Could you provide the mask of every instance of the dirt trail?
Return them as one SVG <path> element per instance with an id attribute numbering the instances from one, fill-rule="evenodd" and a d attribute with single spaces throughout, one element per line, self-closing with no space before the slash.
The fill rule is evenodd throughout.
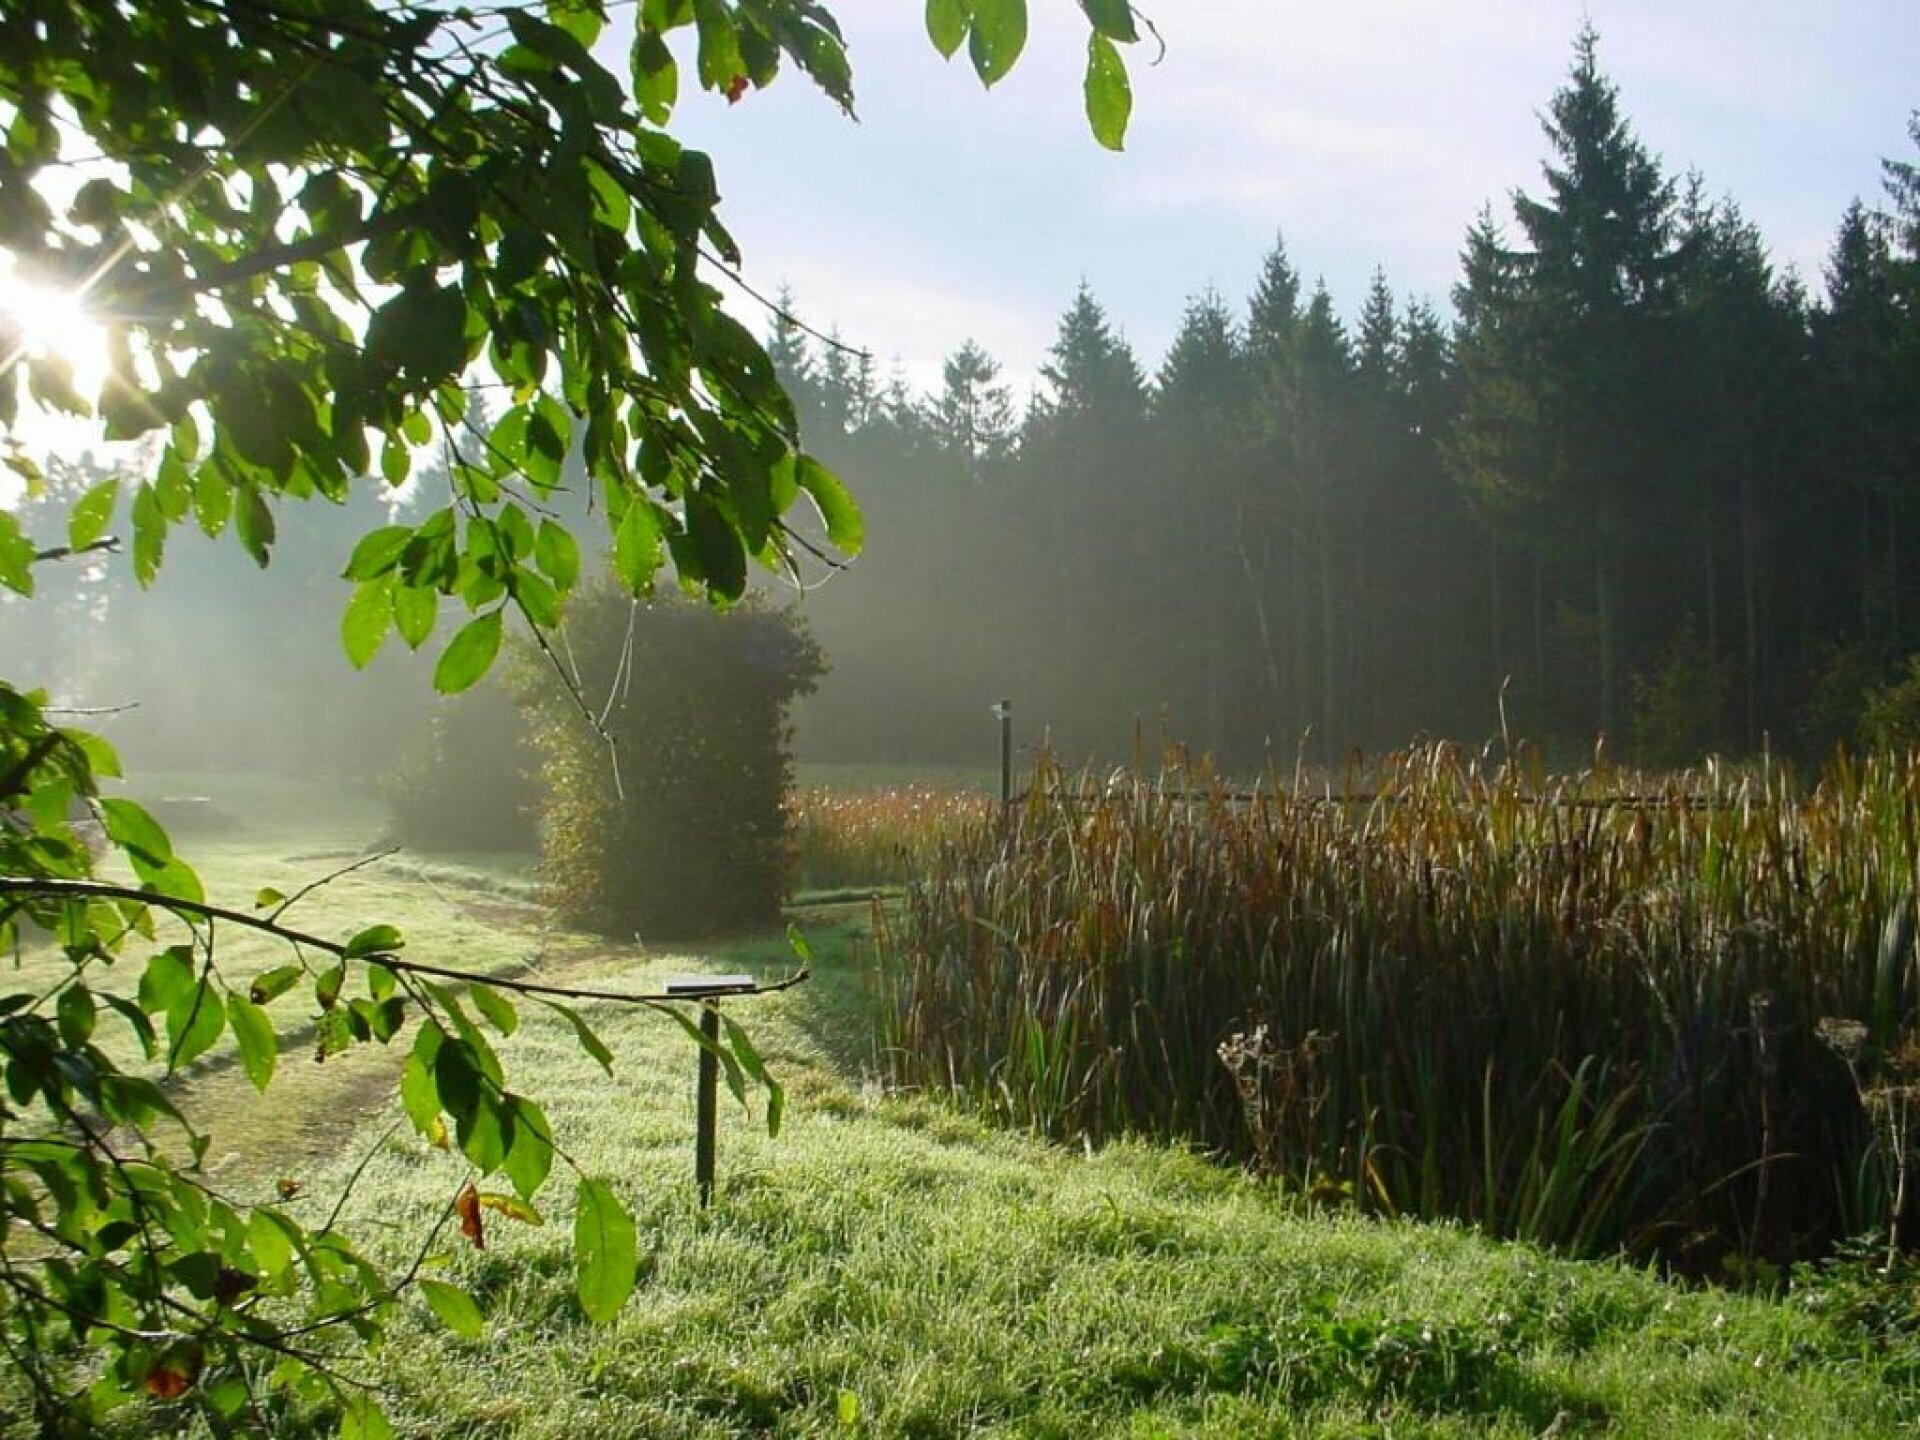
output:
<path id="1" fill-rule="evenodd" d="M 319 1062 L 310 1024 L 281 1031 L 281 1054 L 272 1082 L 264 1093 L 255 1090 L 232 1052 L 225 1052 L 169 1086 L 172 1097 L 197 1128 L 214 1137 L 206 1168 L 221 1185 L 266 1186 L 285 1180 L 304 1186 L 312 1172 L 333 1165 L 368 1118 L 388 1110 L 399 1115 L 394 1096 L 412 1037 L 404 1030 L 390 1045 L 361 1044 Z M 455 904 L 462 915 L 497 930 L 541 941 L 539 962 L 502 967 L 492 973 L 507 979 L 537 971 L 541 979 L 561 983 L 603 970 L 613 955 L 607 943 L 580 936 L 541 933 L 546 913 L 538 906 L 495 901 L 461 902 Z"/>

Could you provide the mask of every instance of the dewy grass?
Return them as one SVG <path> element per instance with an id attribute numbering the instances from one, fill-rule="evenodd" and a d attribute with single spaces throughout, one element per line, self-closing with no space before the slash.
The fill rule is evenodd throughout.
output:
<path id="1" fill-rule="evenodd" d="M 392 1130 L 392 1088 L 312 1065 L 303 1102 L 330 1114 L 338 1128 L 325 1148 L 257 1136 L 220 1171 L 223 1191 L 263 1199 L 284 1179 L 316 1220 L 364 1161 L 347 1220 L 396 1269 L 410 1263 L 437 1223 L 425 1273 L 470 1287 L 486 1316 L 479 1340 L 457 1340 L 412 1298 L 371 1374 L 408 1437 L 649 1437 L 702 1440 L 731 1436 L 1525 1436 L 1603 1432 L 1619 1436 L 1904 1435 L 1916 1418 L 1911 1390 L 1881 1380 L 1873 1351 L 1841 1324 L 1792 1306 L 1676 1287 L 1614 1264 L 1574 1264 L 1449 1227 L 1374 1220 L 1299 1203 L 1283 1188 L 1163 1145 L 1123 1139 L 1096 1151 L 1049 1146 L 926 1098 L 885 1096 L 858 1064 L 872 1003 L 865 943 L 847 928 L 804 916 L 816 963 L 811 985 L 737 1008 L 789 1092 L 788 1122 L 777 1141 L 734 1105 L 722 1105 L 718 1196 L 704 1214 L 694 1203 L 691 1162 L 693 1056 L 675 1026 L 603 1003 L 581 1007 L 617 1058 L 611 1079 L 578 1050 L 565 1024 L 531 1004 L 500 1052 L 584 1170 L 610 1178 L 642 1227 L 640 1288 L 612 1326 L 589 1325 L 573 1298 L 566 1181 L 539 1199 L 548 1222 L 536 1228 L 487 1212 L 484 1250 L 443 1222 L 453 1193 L 471 1177 L 460 1160 Z M 777 977 L 794 959 L 773 936 L 711 954 L 666 956 L 555 939 L 554 972 L 579 983 L 649 988 L 664 973 L 704 968 Z M 495 922 L 503 954 L 541 943 L 532 915 Z M 173 1414 L 158 1406 L 122 1416 L 126 1432 L 170 1433 Z M 408 917 L 425 933 L 439 900 L 428 893 Z M 27 1434 L 9 1415 L 0 1379 L 0 1435 Z M 381 886 L 377 901 L 405 908 L 404 887 Z"/>
<path id="2" fill-rule="evenodd" d="M 1394 757 L 1352 789 L 1308 791 L 1274 783 L 1238 797 L 1178 757 L 1159 776 L 1043 776 L 1005 824 L 977 824 L 944 849 L 880 940 L 887 994 L 886 1051 L 895 1081 L 957 1090 L 1016 1123 L 1057 1138 L 1169 1134 L 1258 1160 L 1303 1190 L 1348 1196 L 1376 1212 L 1450 1215 L 1584 1253 L 1658 1253 L 1693 1269 L 1807 1253 L 1887 1219 L 1850 1075 L 1815 1033 L 1824 1016 L 1860 1016 L 1890 1045 L 1915 1010 L 1914 886 L 1920 854 L 1920 763 L 1878 759 L 1836 769 L 1803 795 L 1780 772 L 1547 778 L 1439 746 Z M 1273 1094 L 1245 1094 L 1248 1036 L 1282 1054 L 1317 1044 L 1311 1096 L 1270 1065 Z"/>

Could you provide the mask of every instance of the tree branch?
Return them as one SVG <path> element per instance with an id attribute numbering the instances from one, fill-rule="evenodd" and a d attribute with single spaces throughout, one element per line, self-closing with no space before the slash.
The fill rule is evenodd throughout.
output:
<path id="1" fill-rule="evenodd" d="M 273 920 L 214 905 L 104 881 L 8 876 L 0 876 L 0 897 L 41 895 L 53 898 L 130 900 L 167 910 L 179 916 L 223 920 L 295 945 L 309 947 L 343 960 L 356 959 L 396 972 L 485 985 L 519 994 L 552 999 L 650 1005 L 697 1002 L 707 998 L 697 994 L 630 992 L 553 985 L 406 960 L 386 951 L 349 956 L 347 944 L 286 927 Z M 811 978 L 805 966 L 777 982 L 758 987 L 756 994 L 774 993 L 795 987 Z"/>

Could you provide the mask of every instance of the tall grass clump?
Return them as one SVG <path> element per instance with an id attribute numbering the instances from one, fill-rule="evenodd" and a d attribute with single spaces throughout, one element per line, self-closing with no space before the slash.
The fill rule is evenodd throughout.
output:
<path id="1" fill-rule="evenodd" d="M 1188 1137 L 1311 1190 L 1384 1212 L 1448 1215 L 1585 1254 L 1624 1248 L 1702 1270 L 1816 1253 L 1839 1236 L 1888 1224 L 1894 1188 L 1848 1068 L 1822 1037 L 1822 1020 L 1856 1018 L 1883 1053 L 1895 1053 L 1915 1007 L 1914 894 L 1920 849 L 1920 759 L 1840 762 L 1804 795 L 1776 768 L 1748 774 L 1715 767 L 1632 784 L 1592 772 L 1560 779 L 1439 744 L 1390 758 L 1365 786 L 1313 791 L 1272 781 L 1241 796 L 1177 756 L 1156 775 L 1070 776 L 1044 766 L 1023 805 L 950 841 L 880 934 L 888 1063 L 900 1083 L 954 1088 L 1023 1127 L 1097 1141 L 1128 1131 Z"/>
<path id="2" fill-rule="evenodd" d="M 925 872 L 942 843 L 992 814 L 995 802 L 982 791 L 948 786 L 908 784 L 871 789 L 846 789 L 811 786 L 797 790 L 788 804 L 798 857 L 798 889 L 811 891 L 901 885 Z"/>

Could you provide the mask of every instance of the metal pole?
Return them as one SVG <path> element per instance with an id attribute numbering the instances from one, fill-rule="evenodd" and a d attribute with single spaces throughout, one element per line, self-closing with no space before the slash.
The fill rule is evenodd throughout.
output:
<path id="1" fill-rule="evenodd" d="M 704 1209 L 710 1204 L 715 1183 L 718 1059 L 714 1049 L 703 1046 L 699 1051 L 696 1105 L 696 1179 L 700 1206 Z M 702 1004 L 701 1033 L 711 1046 L 718 1046 L 720 1034 L 720 1016 L 717 1000 L 709 999 Z"/>
<path id="2" fill-rule="evenodd" d="M 1012 783 L 1012 755 L 1011 700 L 1002 697 L 993 708 L 1000 722 L 1000 755 L 1001 777 L 1000 792 L 1003 812 L 1010 808 L 1013 796 Z"/>

